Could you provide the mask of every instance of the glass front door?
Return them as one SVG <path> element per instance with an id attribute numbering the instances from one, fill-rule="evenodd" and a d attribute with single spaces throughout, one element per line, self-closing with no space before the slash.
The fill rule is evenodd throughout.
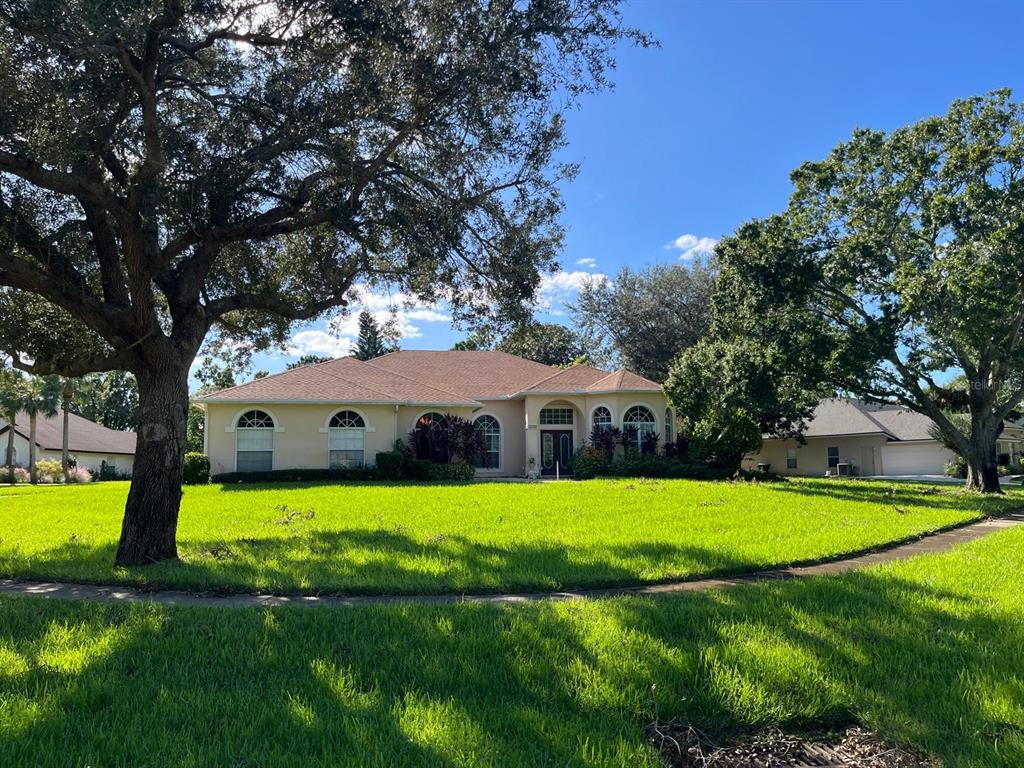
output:
<path id="1" fill-rule="evenodd" d="M 571 474 L 571 463 L 573 452 L 573 438 L 571 430 L 542 430 L 541 435 L 541 475 L 556 475 L 556 469 L 558 474 L 562 475 Z"/>

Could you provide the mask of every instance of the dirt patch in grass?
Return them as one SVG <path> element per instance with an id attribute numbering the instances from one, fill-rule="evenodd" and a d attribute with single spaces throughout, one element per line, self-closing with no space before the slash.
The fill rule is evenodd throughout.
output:
<path id="1" fill-rule="evenodd" d="M 654 723 L 647 728 L 647 737 L 670 768 L 846 768 L 854 765 L 860 768 L 937 768 L 941 765 L 938 761 L 915 754 L 888 742 L 879 736 L 859 726 L 850 727 L 843 731 L 800 735 L 790 734 L 776 728 L 769 729 L 750 735 L 714 739 L 696 727 L 675 721 L 665 723 Z"/>

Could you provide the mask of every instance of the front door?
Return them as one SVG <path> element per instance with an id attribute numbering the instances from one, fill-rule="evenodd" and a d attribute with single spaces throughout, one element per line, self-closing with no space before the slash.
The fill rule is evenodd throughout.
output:
<path id="1" fill-rule="evenodd" d="M 559 474 L 564 475 L 571 473 L 571 461 L 573 453 L 573 434 L 571 430 L 542 430 L 541 435 L 541 475 L 556 475 L 556 469 Z"/>

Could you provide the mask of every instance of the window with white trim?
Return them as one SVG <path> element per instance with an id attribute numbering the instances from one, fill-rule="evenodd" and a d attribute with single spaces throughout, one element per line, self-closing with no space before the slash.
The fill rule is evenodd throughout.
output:
<path id="1" fill-rule="evenodd" d="M 273 466 L 274 421 L 266 412 L 259 410 L 253 410 L 243 413 L 236 423 L 236 470 L 240 472 L 251 472 L 270 471 Z"/>
<path id="2" fill-rule="evenodd" d="M 574 424 L 573 413 L 572 407 L 549 407 L 544 408 L 540 411 L 539 420 L 540 425 L 570 425 Z"/>
<path id="3" fill-rule="evenodd" d="M 343 468 L 362 467 L 364 463 L 364 454 L 366 425 L 364 419 L 357 412 L 346 410 L 336 413 L 331 419 L 329 425 L 329 465 L 331 469 Z"/>
<path id="4" fill-rule="evenodd" d="M 645 406 L 636 405 L 628 409 L 623 416 L 623 429 L 628 432 L 635 433 L 636 446 L 638 450 L 642 450 L 644 443 L 644 436 L 656 432 L 656 421 L 653 412 Z"/>
<path id="5" fill-rule="evenodd" d="M 612 415 L 609 409 L 604 406 L 599 406 L 593 410 L 592 421 L 594 427 L 603 429 L 612 427 L 613 423 Z"/>
<path id="6" fill-rule="evenodd" d="M 475 420 L 476 425 L 483 435 L 484 441 L 483 453 L 477 458 L 476 467 L 481 468 L 496 469 L 500 467 L 500 451 L 501 433 L 499 421 L 493 415 L 482 415 Z"/>
<path id="7" fill-rule="evenodd" d="M 671 408 L 666 408 L 665 413 L 664 442 L 667 445 L 673 442 L 673 416 Z"/>
<path id="8" fill-rule="evenodd" d="M 791 448 L 787 448 L 786 465 L 788 469 L 796 469 L 798 466 L 797 449 L 793 447 Z"/>
<path id="9" fill-rule="evenodd" d="M 839 447 L 833 446 L 829 446 L 827 449 L 827 467 L 834 470 L 840 462 L 840 454 Z"/>

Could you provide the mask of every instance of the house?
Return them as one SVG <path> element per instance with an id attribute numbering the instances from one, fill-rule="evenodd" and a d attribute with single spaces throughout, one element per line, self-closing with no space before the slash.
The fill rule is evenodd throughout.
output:
<path id="1" fill-rule="evenodd" d="M 804 431 L 805 444 L 793 439 L 766 438 L 760 452 L 748 456 L 742 465 L 749 470 L 765 463 L 778 474 L 819 476 L 849 472 L 856 475 L 942 475 L 947 462 L 956 455 L 928 434 L 933 421 L 925 416 L 898 405 L 866 403 L 855 399 L 837 398 L 820 401 Z M 998 450 L 1013 458 L 1019 457 L 1024 449 L 1024 426 L 1008 421 L 999 442 Z"/>
<path id="2" fill-rule="evenodd" d="M 105 466 L 122 475 L 131 475 L 136 445 L 136 432 L 112 430 L 76 414 L 69 413 L 69 454 L 78 464 L 98 473 Z M 48 417 L 38 415 L 36 421 L 36 460 L 62 460 L 63 413 L 59 410 L 56 416 Z M 29 453 L 30 417 L 22 411 L 15 418 L 14 465 L 28 466 Z M 0 457 L 6 458 L 8 439 L 8 423 L 0 419 Z"/>
<path id="3" fill-rule="evenodd" d="M 573 452 L 584 445 L 594 424 L 635 427 L 638 441 L 647 433 L 658 433 L 660 443 L 672 439 L 672 417 L 659 384 L 625 370 L 610 372 L 583 365 L 560 369 L 497 351 L 412 351 L 396 351 L 368 361 L 343 358 L 293 369 L 195 399 L 206 411 L 205 445 L 213 473 L 278 469 L 348 467 L 374 464 L 376 453 L 393 450 L 423 418 L 432 424 L 450 414 L 473 420 L 485 432 L 486 454 L 477 470 L 478 476 L 523 476 L 533 467 L 546 475 L 567 472 Z"/>

